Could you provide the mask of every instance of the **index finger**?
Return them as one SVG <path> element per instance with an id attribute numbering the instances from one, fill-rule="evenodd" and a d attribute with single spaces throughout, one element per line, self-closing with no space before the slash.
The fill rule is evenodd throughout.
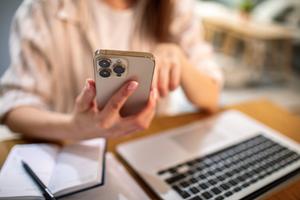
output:
<path id="1" fill-rule="evenodd" d="M 123 118 L 123 120 L 127 123 L 129 127 L 133 127 L 139 130 L 147 129 L 155 114 L 155 110 L 157 98 L 157 89 L 155 88 L 153 88 L 148 102 L 146 106 L 142 111 L 135 115 L 133 115 Z"/>
<path id="2" fill-rule="evenodd" d="M 126 101 L 129 97 L 136 89 L 138 86 L 138 82 L 134 81 L 129 81 L 129 82 L 122 86 L 110 99 L 106 104 L 102 111 L 100 112 L 102 116 L 105 115 L 105 118 L 110 118 L 108 117 L 116 114 L 119 114 L 120 109 L 122 108 Z"/>

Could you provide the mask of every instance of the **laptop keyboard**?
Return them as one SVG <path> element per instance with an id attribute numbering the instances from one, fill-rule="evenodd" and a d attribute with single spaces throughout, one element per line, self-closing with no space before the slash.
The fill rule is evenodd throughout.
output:
<path id="1" fill-rule="evenodd" d="M 192 200 L 211 199 L 220 200 L 225 199 L 259 181 L 267 177 L 288 165 L 300 159 L 300 155 L 293 151 L 261 135 L 257 136 L 209 155 L 191 160 L 167 169 L 159 171 L 157 175 L 164 177 L 170 175 L 164 181 L 169 185 L 184 199 Z"/>

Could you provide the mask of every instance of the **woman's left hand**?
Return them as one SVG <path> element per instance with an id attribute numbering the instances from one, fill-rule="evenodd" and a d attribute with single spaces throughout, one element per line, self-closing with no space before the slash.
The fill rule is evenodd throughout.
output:
<path id="1" fill-rule="evenodd" d="M 187 59 L 180 47 L 179 48 L 176 44 L 168 43 L 164 43 L 158 45 L 154 52 L 156 63 L 155 73 L 153 82 L 155 88 L 156 87 L 157 88 L 160 96 L 163 97 L 168 96 L 169 92 L 174 90 L 180 85 L 181 77 L 182 66 L 183 66 Z"/>

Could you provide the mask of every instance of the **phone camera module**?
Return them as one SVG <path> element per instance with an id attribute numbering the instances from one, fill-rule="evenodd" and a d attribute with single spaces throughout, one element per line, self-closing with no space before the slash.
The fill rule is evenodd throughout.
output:
<path id="1" fill-rule="evenodd" d="M 116 76 L 121 76 L 125 71 L 125 67 L 124 66 L 120 64 L 116 64 L 113 69 L 113 71 L 118 75 Z"/>
<path id="2" fill-rule="evenodd" d="M 108 68 L 110 66 L 111 62 L 111 60 L 107 59 L 101 59 L 101 61 L 100 59 L 98 63 L 100 67 L 104 68 Z"/>
<path id="3" fill-rule="evenodd" d="M 110 77 L 111 73 L 111 70 L 109 69 L 102 69 L 99 73 L 100 76 L 104 78 L 106 78 Z"/>

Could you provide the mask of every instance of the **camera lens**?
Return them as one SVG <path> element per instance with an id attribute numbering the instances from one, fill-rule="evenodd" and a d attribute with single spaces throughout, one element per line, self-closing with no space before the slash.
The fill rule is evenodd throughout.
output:
<path id="1" fill-rule="evenodd" d="M 106 78 L 110 76 L 111 75 L 111 71 L 108 69 L 102 69 L 99 73 L 100 76 Z"/>
<path id="2" fill-rule="evenodd" d="M 111 62 L 109 59 L 101 59 L 98 63 L 100 67 L 105 68 L 109 67 Z"/>
<path id="3" fill-rule="evenodd" d="M 114 66 L 113 71 L 118 75 L 120 75 L 125 72 L 125 69 L 122 65 L 118 64 Z"/>

